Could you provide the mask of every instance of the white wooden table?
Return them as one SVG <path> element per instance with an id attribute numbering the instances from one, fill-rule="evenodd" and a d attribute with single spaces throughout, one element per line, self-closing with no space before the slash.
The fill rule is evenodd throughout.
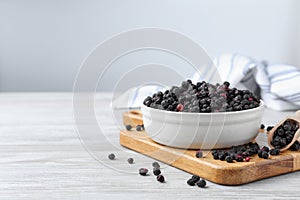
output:
<path id="1" fill-rule="evenodd" d="M 218 185 L 208 182 L 208 188 L 204 189 L 187 186 L 186 181 L 191 175 L 175 168 L 162 165 L 162 171 L 167 180 L 165 184 L 158 183 L 153 175 L 142 177 L 137 174 L 139 168 L 143 166 L 150 168 L 153 159 L 135 153 L 120 146 L 118 136 L 119 130 L 109 115 L 110 111 L 109 104 L 111 94 L 101 93 L 97 95 L 96 111 L 98 119 L 110 143 L 103 143 L 99 148 L 98 155 L 103 156 L 102 160 L 111 167 L 104 165 L 92 158 L 82 145 L 76 132 L 73 116 L 71 93 L 1 93 L 0 99 L 0 199 L 135 199 L 139 198 L 148 199 L 230 199 L 234 198 L 253 199 L 271 198 L 276 199 L 300 199 L 300 172 L 291 173 L 236 187 Z M 263 120 L 264 124 L 271 125 L 293 112 L 282 113 L 266 110 Z M 113 161 L 108 160 L 107 155 L 112 151 L 111 145 L 120 150 L 114 152 L 118 158 Z M 126 160 L 129 156 L 135 158 L 135 164 L 129 165 Z M 260 140 L 266 140 L 265 135 L 260 135 Z M 113 170 L 113 166 L 126 172 Z"/>

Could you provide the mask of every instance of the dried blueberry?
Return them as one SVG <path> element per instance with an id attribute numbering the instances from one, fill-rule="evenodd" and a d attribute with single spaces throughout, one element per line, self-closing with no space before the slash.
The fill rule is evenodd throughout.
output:
<path id="1" fill-rule="evenodd" d="M 258 157 L 261 158 L 262 158 L 262 153 L 265 151 L 259 150 L 258 153 Z"/>
<path id="2" fill-rule="evenodd" d="M 154 168 L 153 170 L 153 174 L 157 176 L 160 174 L 161 174 L 161 172 L 159 168 Z"/>
<path id="3" fill-rule="evenodd" d="M 245 160 L 247 162 L 249 162 L 251 158 L 250 157 L 246 157 Z"/>
<path id="4" fill-rule="evenodd" d="M 163 175 L 158 175 L 157 177 L 157 181 L 162 183 L 165 182 L 165 179 Z"/>
<path id="5" fill-rule="evenodd" d="M 148 172 L 148 169 L 144 168 L 140 168 L 139 170 L 139 174 L 143 176 L 146 176 Z"/>
<path id="6" fill-rule="evenodd" d="M 110 160 L 114 160 L 115 158 L 115 154 L 112 153 L 108 155 L 108 157 Z"/>
<path id="7" fill-rule="evenodd" d="M 233 162 L 233 157 L 232 156 L 228 156 L 225 158 L 226 162 L 231 163 Z"/>
<path id="8" fill-rule="evenodd" d="M 160 166 L 158 162 L 153 162 L 152 165 L 153 168 L 160 168 Z"/>
<path id="9" fill-rule="evenodd" d="M 179 103 L 176 108 L 178 110 L 176 111 L 182 112 L 184 108 L 184 106 L 183 105 Z"/>
<path id="10" fill-rule="evenodd" d="M 193 186 L 195 185 L 197 181 L 195 181 L 195 180 L 191 178 L 192 179 L 188 179 L 187 182 L 188 185 Z"/>
<path id="11" fill-rule="evenodd" d="M 228 88 L 230 85 L 231 84 L 227 81 L 226 81 L 222 84 Z"/>
<path id="12" fill-rule="evenodd" d="M 129 131 L 133 128 L 132 127 L 131 125 L 127 125 L 125 126 L 127 131 Z"/>
<path id="13" fill-rule="evenodd" d="M 213 159 L 218 160 L 219 160 L 219 156 L 217 152 L 216 154 L 213 154 Z"/>
<path id="14" fill-rule="evenodd" d="M 296 151 L 300 150 L 300 143 L 298 141 L 294 141 L 296 142 L 290 147 L 290 150 L 295 151 Z"/>
<path id="15" fill-rule="evenodd" d="M 239 162 L 243 162 L 243 157 L 239 155 L 236 157 L 236 161 Z"/>
<path id="16" fill-rule="evenodd" d="M 201 188 L 204 188 L 206 185 L 206 181 L 203 179 L 201 179 L 201 180 L 197 182 L 197 186 Z"/>
<path id="17" fill-rule="evenodd" d="M 261 155 L 263 157 L 261 158 L 268 159 L 269 157 L 269 156 L 268 152 L 264 151 L 263 151 Z"/>
<path id="18" fill-rule="evenodd" d="M 194 175 L 190 178 L 192 179 L 196 182 L 198 182 L 200 179 L 200 177 L 196 175 Z"/>
<path id="19" fill-rule="evenodd" d="M 226 154 L 224 152 L 220 152 L 222 153 L 219 153 L 219 158 L 222 162 L 223 161 L 226 159 Z"/>
<path id="20" fill-rule="evenodd" d="M 264 146 L 260 149 L 263 151 L 269 152 L 269 148 L 266 146 Z"/>
<path id="21" fill-rule="evenodd" d="M 199 151 L 196 151 L 196 157 L 198 158 L 202 158 L 203 156 L 203 152 L 201 150 L 197 150 Z"/>
<path id="22" fill-rule="evenodd" d="M 142 126 L 141 125 L 137 125 L 136 128 L 137 131 L 142 131 Z"/>
<path id="23" fill-rule="evenodd" d="M 133 164 L 134 163 L 134 159 L 132 158 L 128 158 L 127 160 L 129 164 Z"/>
<path id="24" fill-rule="evenodd" d="M 271 154 L 269 155 L 279 155 L 280 151 L 279 149 L 271 149 L 269 153 Z"/>
<path id="25" fill-rule="evenodd" d="M 249 156 L 250 156 L 249 151 L 246 150 L 245 152 L 242 152 L 242 157 L 245 158 Z"/>

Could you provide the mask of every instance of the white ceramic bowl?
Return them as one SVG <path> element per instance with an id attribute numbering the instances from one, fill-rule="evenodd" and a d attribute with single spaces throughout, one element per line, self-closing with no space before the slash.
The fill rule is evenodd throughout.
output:
<path id="1" fill-rule="evenodd" d="M 262 114 L 264 110 L 264 103 L 262 100 L 259 107 L 247 110 L 230 112 L 210 113 L 198 113 L 178 112 L 166 111 L 152 108 L 142 105 L 141 108 L 145 129 L 151 139 L 161 144 L 173 147 L 195 149 L 213 149 L 231 147 L 229 146 L 245 144 L 252 141 L 257 135 L 261 122 Z"/>

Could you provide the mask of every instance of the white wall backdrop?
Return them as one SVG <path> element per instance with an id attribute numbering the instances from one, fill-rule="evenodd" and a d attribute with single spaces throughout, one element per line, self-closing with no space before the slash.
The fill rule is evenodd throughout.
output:
<path id="1" fill-rule="evenodd" d="M 274 63 L 282 62 L 300 66 L 300 16 L 297 12 L 300 8 L 300 2 L 296 0 L 192 0 L 185 1 L 179 0 L 118 0 L 4 0 L 0 0 L 0 91 L 72 91 L 73 83 L 78 69 L 82 61 L 95 46 L 108 37 L 123 31 L 140 27 L 158 27 L 171 29 L 184 33 L 203 46 L 211 57 L 215 56 L 223 52 L 237 52 L 260 59 L 264 59 Z M 185 64 L 179 60 L 165 55 L 157 55 L 152 52 L 144 52 L 144 54 L 131 55 L 118 61 L 114 64 L 112 72 L 103 80 L 104 89 L 110 90 L 114 81 L 112 74 L 117 74 L 121 67 L 126 67 L 147 62 L 164 62 L 176 66 Z"/>

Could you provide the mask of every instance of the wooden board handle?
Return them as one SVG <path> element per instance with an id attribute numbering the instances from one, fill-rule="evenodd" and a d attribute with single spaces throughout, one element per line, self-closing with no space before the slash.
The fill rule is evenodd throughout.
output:
<path id="1" fill-rule="evenodd" d="M 130 125 L 135 126 L 144 124 L 143 123 L 142 112 L 139 110 L 130 110 L 128 111 L 123 113 L 123 121 L 124 125 Z"/>

